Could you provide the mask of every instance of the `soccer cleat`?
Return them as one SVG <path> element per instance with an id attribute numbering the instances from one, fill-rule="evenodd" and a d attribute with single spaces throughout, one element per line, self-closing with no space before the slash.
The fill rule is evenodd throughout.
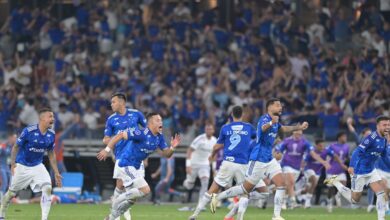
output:
<path id="1" fill-rule="evenodd" d="M 218 200 L 216 196 L 217 196 L 214 192 L 211 197 L 210 208 L 211 213 L 213 213 L 213 215 L 216 211 L 218 203 Z"/>
<path id="2" fill-rule="evenodd" d="M 367 212 L 370 213 L 374 210 L 376 206 L 374 205 L 369 205 L 367 208 Z M 388 212 L 387 210 L 386 214 Z"/>
<path id="3" fill-rule="evenodd" d="M 187 219 L 190 220 L 196 220 L 197 219 L 197 215 L 194 214 L 192 215 Z"/>
<path id="4" fill-rule="evenodd" d="M 336 180 L 338 176 L 336 175 L 335 175 L 331 176 L 331 177 L 324 180 L 324 184 L 328 185 L 329 186 L 333 186 L 333 184 Z"/>
<path id="5" fill-rule="evenodd" d="M 234 220 L 234 217 L 224 217 L 224 220 Z"/>
<path id="6" fill-rule="evenodd" d="M 280 216 L 277 217 L 273 217 L 272 220 L 283 220 L 285 219 Z"/>

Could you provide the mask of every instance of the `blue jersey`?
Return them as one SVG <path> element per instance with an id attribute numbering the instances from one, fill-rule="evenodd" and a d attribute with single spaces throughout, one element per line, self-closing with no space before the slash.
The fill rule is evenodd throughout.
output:
<path id="1" fill-rule="evenodd" d="M 251 140 L 256 138 L 256 130 L 253 126 L 248 123 L 242 122 L 233 122 L 222 126 L 219 137 L 217 141 L 218 144 L 224 144 L 223 155 L 223 159 L 232 162 L 242 164 L 248 164 L 249 156 L 251 148 Z"/>
<path id="2" fill-rule="evenodd" d="M 387 140 L 379 135 L 377 132 L 373 132 L 366 137 L 354 151 L 350 163 L 350 167 L 353 167 L 355 174 L 367 174 L 373 171 L 376 160 L 380 157 L 387 162 L 388 160 L 386 156 L 386 152 Z"/>
<path id="3" fill-rule="evenodd" d="M 24 128 L 21 134 L 16 143 L 19 148 L 16 158 L 16 163 L 31 167 L 42 163 L 43 158 L 45 151 L 52 151 L 54 148 L 55 138 L 55 134 L 54 130 L 50 129 L 44 134 L 41 133 L 39 129 L 37 124 L 33 125 Z"/>
<path id="4" fill-rule="evenodd" d="M 264 132 L 262 130 L 262 126 L 267 124 L 273 120 L 269 114 L 266 114 L 260 117 L 257 127 L 257 136 L 256 145 L 252 151 L 250 156 L 250 160 L 255 161 L 266 163 L 270 162 L 273 158 L 272 151 L 273 145 L 276 138 L 278 132 L 282 125 L 279 123 L 274 124 Z"/>
<path id="5" fill-rule="evenodd" d="M 386 148 L 385 154 L 386 159 L 383 159 L 383 157 L 379 158 L 376 163 L 375 166 L 375 168 L 379 169 L 385 172 L 389 172 L 390 174 L 390 162 L 389 164 L 390 158 L 390 145 L 389 142 Z"/>
<path id="6" fill-rule="evenodd" d="M 146 120 L 143 114 L 137 110 L 133 109 L 126 109 L 126 113 L 123 115 L 118 114 L 120 113 L 115 113 L 113 114 L 107 119 L 105 128 L 104 135 L 110 137 L 114 136 L 121 132 L 129 130 L 133 130 L 140 127 L 137 126 L 140 125 L 143 127 L 146 127 Z M 114 154 L 117 160 L 118 159 L 120 158 L 123 152 L 124 147 L 126 146 L 127 142 L 126 140 L 121 140 L 115 145 Z"/>
<path id="7" fill-rule="evenodd" d="M 129 140 L 125 148 L 122 156 L 119 163 L 119 167 L 132 166 L 139 170 L 141 163 L 145 159 L 152 153 L 158 149 L 158 148 L 162 150 L 168 147 L 162 134 L 153 135 L 151 131 L 147 128 L 145 129 L 136 129 L 133 131 L 129 130 L 127 131 L 128 139 Z"/>

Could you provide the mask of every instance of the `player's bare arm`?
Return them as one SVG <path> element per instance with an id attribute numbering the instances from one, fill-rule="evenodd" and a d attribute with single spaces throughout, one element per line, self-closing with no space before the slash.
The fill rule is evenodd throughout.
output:
<path id="1" fill-rule="evenodd" d="M 308 122 L 302 122 L 304 123 L 293 126 L 282 126 L 281 128 L 282 132 L 287 133 L 299 130 L 304 130 L 308 128 L 309 126 Z"/>
<path id="2" fill-rule="evenodd" d="M 175 136 L 171 138 L 171 140 L 170 144 L 171 144 L 169 148 L 165 148 L 162 152 L 162 154 L 163 156 L 168 158 L 171 157 L 177 147 L 180 143 L 181 142 L 181 138 L 179 134 L 175 134 Z"/>
<path id="3" fill-rule="evenodd" d="M 324 166 L 326 170 L 330 169 L 331 166 L 330 166 L 329 162 L 321 158 L 316 152 L 312 151 L 310 151 L 310 153 L 311 157 L 320 163 Z"/>
<path id="4" fill-rule="evenodd" d="M 262 131 L 264 132 L 270 128 L 272 128 L 270 127 L 274 124 L 277 124 L 279 121 L 279 116 L 277 115 L 271 115 L 272 120 L 268 123 L 263 125 L 262 127 Z"/>
<path id="5" fill-rule="evenodd" d="M 19 146 L 16 144 L 15 144 L 12 149 L 11 154 L 11 173 L 13 177 L 14 173 L 14 170 L 16 166 L 16 156 L 19 150 Z"/>
<path id="6" fill-rule="evenodd" d="M 339 157 L 338 155 L 334 155 L 334 160 L 335 158 L 336 162 L 338 162 L 343 169 L 347 171 L 348 170 L 350 169 L 343 163 L 343 162 Z"/>
<path id="7" fill-rule="evenodd" d="M 127 140 L 128 139 L 127 132 L 121 132 L 109 140 L 109 142 L 105 148 L 98 153 L 97 158 L 100 161 L 104 160 L 108 157 L 109 153 L 113 150 L 115 146 L 119 141 L 123 139 Z"/>
<path id="8" fill-rule="evenodd" d="M 186 172 L 187 174 L 191 174 L 192 169 L 191 168 L 191 160 L 192 154 L 194 151 L 194 147 L 193 149 L 190 145 L 190 147 L 188 147 L 186 154 Z"/>
<path id="9" fill-rule="evenodd" d="M 48 156 L 50 164 L 54 172 L 55 182 L 56 182 L 56 186 L 61 187 L 62 187 L 62 177 L 59 172 L 57 165 L 56 157 L 54 151 L 52 150 L 50 151 L 48 151 Z"/>
<path id="10" fill-rule="evenodd" d="M 224 145 L 222 144 L 218 144 L 218 143 L 214 145 L 213 148 L 212 152 L 209 158 L 209 161 L 213 161 L 218 151 L 222 148 L 223 148 Z"/>
<path id="11" fill-rule="evenodd" d="M 112 138 L 108 136 L 104 136 L 103 140 L 101 141 L 106 145 L 107 145 L 111 139 Z"/>

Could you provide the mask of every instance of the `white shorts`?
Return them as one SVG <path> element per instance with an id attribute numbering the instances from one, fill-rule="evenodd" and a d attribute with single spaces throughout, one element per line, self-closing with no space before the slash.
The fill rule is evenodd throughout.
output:
<path id="1" fill-rule="evenodd" d="M 390 172 L 387 172 L 380 169 L 376 169 L 377 171 L 377 172 L 381 178 L 381 179 L 386 181 L 386 186 L 389 190 L 390 188 Z"/>
<path id="2" fill-rule="evenodd" d="M 236 184 L 237 185 L 242 183 L 245 179 L 245 173 L 248 167 L 247 164 L 241 164 L 235 163 L 228 161 L 223 161 L 217 174 L 214 180 L 219 186 L 225 187 L 232 184 L 233 179 L 235 180 Z"/>
<path id="3" fill-rule="evenodd" d="M 294 182 L 296 182 L 300 174 L 300 170 L 298 170 L 289 166 L 286 166 L 282 167 L 282 170 L 284 174 L 291 173 L 294 175 Z"/>
<path id="4" fill-rule="evenodd" d="M 195 183 L 197 177 L 202 178 L 210 178 L 210 166 L 208 165 L 192 165 L 191 168 L 191 174 L 189 174 L 187 173 L 185 182 L 186 181 L 189 183 Z"/>
<path id="5" fill-rule="evenodd" d="M 317 175 L 313 169 L 307 169 L 309 170 L 305 170 L 304 173 L 305 178 L 308 180 L 311 178 L 309 177 L 315 176 L 317 180 L 319 179 L 320 175 Z"/>
<path id="6" fill-rule="evenodd" d="M 33 192 L 40 192 L 43 186 L 47 185 L 51 186 L 51 179 L 49 174 L 47 170 L 43 164 L 42 163 L 32 167 L 25 166 L 21 164 L 17 163 L 16 166 L 14 175 L 11 179 L 9 190 L 15 192 L 25 189 L 29 186 Z"/>
<path id="7" fill-rule="evenodd" d="M 125 167 L 119 167 L 119 169 L 118 173 L 119 177 L 123 182 L 124 187 L 140 188 L 144 187 L 148 185 L 143 176 L 141 171 L 132 166 L 127 166 Z"/>
<path id="8" fill-rule="evenodd" d="M 351 190 L 354 192 L 362 192 L 364 187 L 365 186 L 369 185 L 371 183 L 376 182 L 381 180 L 381 178 L 379 174 L 375 168 L 371 173 L 365 174 L 355 174 L 351 179 Z"/>
<path id="9" fill-rule="evenodd" d="M 119 165 L 119 160 L 116 160 L 113 173 L 113 179 L 121 179 L 119 170 L 120 170 L 121 167 Z M 138 170 L 143 177 L 145 177 L 145 171 L 144 164 L 145 163 L 141 162 L 140 169 L 138 169 Z"/>
<path id="10" fill-rule="evenodd" d="M 258 161 L 250 161 L 249 164 L 248 169 L 245 176 L 247 181 L 255 185 L 257 185 L 262 179 L 267 178 L 271 179 L 276 175 L 283 172 L 282 171 L 280 164 L 275 160 L 277 159 L 272 159 L 271 161 L 267 163 L 263 163 Z"/>
<path id="11" fill-rule="evenodd" d="M 337 176 L 336 180 L 341 181 L 347 181 L 347 178 L 345 173 L 337 174 L 328 174 L 327 172 L 326 176 L 326 180 L 327 179 L 335 175 L 337 175 Z"/>

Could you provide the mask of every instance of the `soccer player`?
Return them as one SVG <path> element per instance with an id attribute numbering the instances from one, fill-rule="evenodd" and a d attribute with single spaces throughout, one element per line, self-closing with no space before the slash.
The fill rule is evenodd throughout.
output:
<path id="1" fill-rule="evenodd" d="M 310 150 L 310 154 L 306 154 L 305 159 L 304 175 L 307 180 L 309 185 L 306 191 L 304 208 L 311 208 L 311 199 L 318 182 L 321 172 L 322 168 L 329 169 L 330 165 L 327 160 L 328 157 L 332 158 L 336 156 L 331 148 L 325 148 L 324 142 L 321 138 L 315 141 L 315 147 L 311 146 Z M 316 159 L 313 155 L 318 155 L 321 159 Z"/>
<path id="2" fill-rule="evenodd" d="M 339 132 L 337 135 L 337 142 L 330 145 L 329 148 L 331 148 L 339 160 L 334 157 L 330 162 L 331 168 L 326 171 L 326 178 L 330 178 L 332 176 L 337 175 L 338 181 L 345 185 L 346 185 L 347 178 L 345 172 L 347 171 L 348 167 L 344 164 L 348 157 L 350 148 L 347 142 L 347 135 L 343 132 Z M 334 187 L 331 187 L 328 191 L 328 199 L 327 208 L 328 212 L 333 212 L 333 200 L 336 196 L 336 203 L 338 207 L 341 207 L 341 200 L 340 195 Z"/>
<path id="3" fill-rule="evenodd" d="M 378 220 L 385 220 L 386 202 L 385 189 L 381 183 L 381 179 L 376 169 L 374 169 L 375 161 L 380 157 L 389 164 L 386 154 L 387 141 L 385 137 L 390 131 L 390 117 L 386 116 L 379 116 L 376 120 L 376 131 L 367 136 L 353 152 L 348 170 L 349 174 L 352 175 L 351 185 L 351 189 L 347 188 L 338 180 L 337 176 L 333 176 L 325 180 L 324 183 L 332 185 L 336 187 L 343 197 L 352 203 L 356 203 L 360 200 L 364 186 L 369 184 L 370 188 L 376 193 L 377 197 L 376 207 L 377 207 Z"/>
<path id="4" fill-rule="evenodd" d="M 120 133 L 111 139 L 106 148 L 100 151 L 96 157 L 100 160 L 105 160 L 109 154 L 114 149 L 114 145 L 123 140 L 129 140 L 126 146 L 119 162 L 119 178 L 122 179 L 126 192 L 121 194 L 114 200 L 110 215 L 105 218 L 108 220 L 114 220 L 125 212 L 135 201 L 138 198 L 144 197 L 150 193 L 150 188 L 148 184 L 145 180 L 143 174 L 140 170 L 142 161 L 146 159 L 151 154 L 157 150 L 165 157 L 169 158 L 180 143 L 180 136 L 178 135 L 171 139 L 171 145 L 169 148 L 167 145 L 162 134 L 162 119 L 160 115 L 156 113 L 151 113 L 147 115 L 147 128 L 141 129 L 128 130 Z"/>
<path id="5" fill-rule="evenodd" d="M 160 203 L 161 194 L 163 193 L 167 193 L 172 196 L 182 197 L 182 198 L 186 195 L 183 193 L 181 193 L 171 188 L 171 185 L 174 180 L 175 176 L 175 161 L 174 157 L 166 158 L 161 156 L 160 161 L 160 165 L 158 169 L 150 176 L 154 179 L 155 179 L 159 176 L 160 176 L 160 180 L 156 186 L 155 187 L 156 199 L 155 197 L 154 203 L 157 205 L 161 204 Z"/>
<path id="6" fill-rule="evenodd" d="M 295 194 L 294 187 L 297 180 L 301 172 L 302 161 L 305 153 L 309 153 L 309 155 L 321 164 L 326 167 L 330 167 L 329 163 L 322 159 L 314 150 L 311 145 L 303 136 L 302 130 L 298 130 L 293 132 L 292 136 L 285 139 L 283 141 L 281 144 L 277 145 L 275 152 L 276 154 L 280 154 L 284 153 L 281 163 L 282 168 L 284 175 L 287 188 L 288 200 L 288 207 L 293 209 L 297 206 L 295 198 Z"/>
<path id="7" fill-rule="evenodd" d="M 15 133 L 11 132 L 12 133 L 9 133 L 7 138 L 7 142 L 0 144 L 0 174 L 1 180 L 0 184 L 1 188 L 0 195 L 0 201 L 8 188 L 11 176 L 11 174 L 9 166 L 7 162 L 9 157 L 11 154 L 12 147 L 16 142 L 17 136 Z"/>
<path id="8" fill-rule="evenodd" d="M 42 216 L 42 220 L 47 220 L 51 205 L 51 193 L 52 189 L 50 176 L 42 162 L 45 151 L 47 151 L 51 167 L 53 168 L 55 175 L 55 182 L 58 187 L 62 186 L 61 176 L 58 170 L 54 151 L 55 133 L 51 128 L 54 123 L 54 114 L 50 109 L 44 108 L 39 111 L 39 123 L 24 128 L 16 143 L 13 147 L 11 154 L 11 169 L 12 179 L 8 190 L 2 200 L 0 211 L 0 219 L 4 219 L 6 210 L 8 207 L 11 199 L 15 196 L 17 192 L 30 186 L 34 193 L 42 191 L 41 204 Z"/>
<path id="9" fill-rule="evenodd" d="M 233 178 L 237 184 L 241 184 L 244 180 L 251 148 L 251 140 L 256 138 L 256 129 L 248 123 L 242 121 L 243 109 L 239 105 L 232 108 L 232 115 L 233 119 L 232 122 L 227 124 L 222 127 L 217 141 L 213 148 L 209 159 L 212 160 L 220 149 L 223 148 L 223 157 L 224 159 L 218 172 L 212 184 L 207 192 L 203 194 L 200 194 L 201 197 L 195 211 L 192 216 L 189 217 L 190 220 L 194 220 L 197 218 L 201 211 L 211 200 L 211 195 L 218 192 L 222 187 L 226 187 L 232 184 Z M 239 202 L 238 215 L 238 219 L 242 219 L 248 202 L 248 197 L 242 197 Z"/>
<path id="10" fill-rule="evenodd" d="M 186 168 L 186 178 L 183 183 L 183 185 L 187 190 L 191 190 L 194 187 L 196 179 L 199 178 L 200 179 L 201 187 L 199 193 L 199 202 L 203 194 L 207 191 L 210 175 L 210 164 L 209 157 L 211 154 L 213 147 L 217 141 L 216 137 L 213 136 L 215 131 L 214 125 L 209 122 L 205 126 L 205 133 L 198 136 L 193 140 L 189 147 L 187 151 Z"/>
<path id="11" fill-rule="evenodd" d="M 387 142 L 387 146 L 385 152 L 386 161 L 382 158 L 379 158 L 376 163 L 375 166 L 376 170 L 377 170 L 380 177 L 381 177 L 383 186 L 385 190 L 385 192 L 388 198 L 390 191 L 390 162 L 389 164 L 390 158 L 390 134 L 386 135 Z M 389 212 L 389 202 L 388 204 L 387 202 L 386 207 L 387 212 Z"/>
<path id="12" fill-rule="evenodd" d="M 259 120 L 257 130 L 257 138 L 256 145 L 250 155 L 249 167 L 246 174 L 246 178 L 243 184 L 231 188 L 217 195 L 213 193 L 210 205 L 211 212 L 215 213 L 217 201 L 226 198 L 251 192 L 256 185 L 265 177 L 269 177 L 276 186 L 276 192 L 274 200 L 274 211 L 273 220 L 283 220 L 280 214 L 285 191 L 285 185 L 280 165 L 273 157 L 272 152 L 273 144 L 279 130 L 283 132 L 292 132 L 296 130 L 305 130 L 308 126 L 308 122 L 303 122 L 302 124 L 293 126 L 283 126 L 279 121 L 282 111 L 282 105 L 279 99 L 273 98 L 266 102 L 267 114 L 264 114 Z"/>
<path id="13" fill-rule="evenodd" d="M 114 93 L 111 97 L 111 107 L 114 113 L 107 119 L 105 128 L 104 135 L 103 143 L 107 145 L 113 136 L 114 136 L 121 132 L 129 130 L 133 131 L 139 126 L 146 127 L 146 120 L 143 114 L 139 111 L 135 109 L 126 108 L 126 95 L 123 93 L 117 92 L 119 93 Z M 116 160 L 113 174 L 113 178 L 116 179 L 116 187 L 112 199 L 114 200 L 121 194 L 125 192 L 122 181 L 119 177 L 119 168 L 118 164 L 121 156 L 127 143 L 127 140 L 121 140 L 115 145 L 114 154 Z M 124 214 L 125 220 L 130 220 L 131 218 L 130 211 L 126 211 Z M 140 172 L 144 173 L 144 167 L 142 163 Z M 116 219 L 119 220 L 120 218 Z"/>

